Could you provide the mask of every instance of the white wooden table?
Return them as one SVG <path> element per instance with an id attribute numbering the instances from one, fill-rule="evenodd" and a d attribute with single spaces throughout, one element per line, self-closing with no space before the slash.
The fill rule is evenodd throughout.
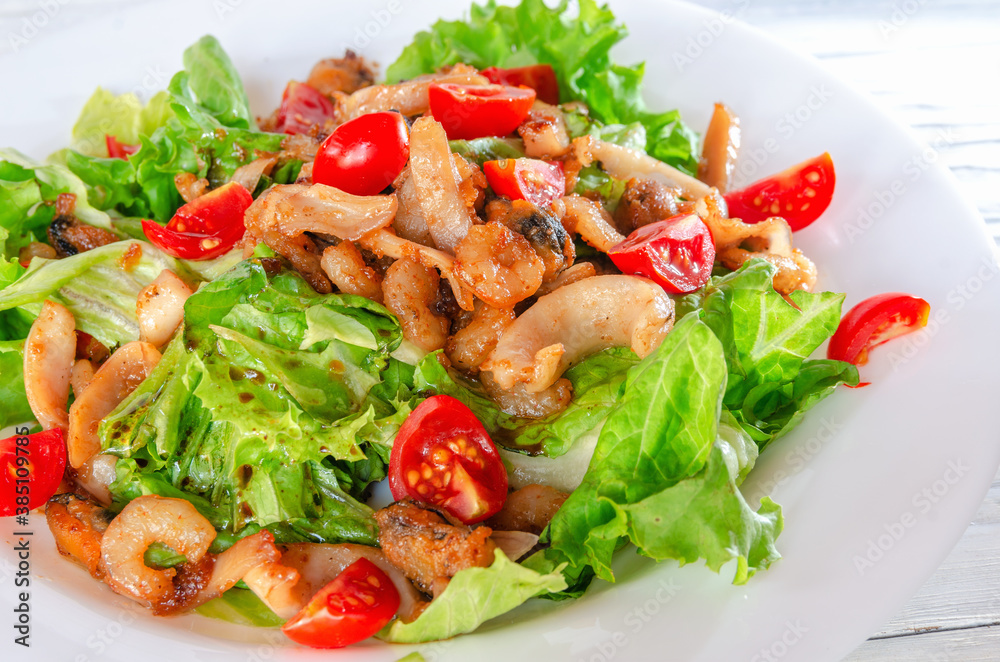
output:
<path id="1" fill-rule="evenodd" d="M 818 57 L 827 68 L 873 96 L 891 114 L 929 144 L 943 134 L 950 138 L 939 150 L 943 162 L 950 167 L 1000 243 L 1000 0 L 695 0 L 699 4 L 721 11 L 758 27 L 800 51 Z M 898 660 L 1000 660 L 1000 606 L 1000 474 L 966 532 L 950 556 L 911 601 L 847 659 L 851 662 Z M 0 54 L 23 46 L 16 36 L 32 33 L 30 24 L 43 31 L 73 24 L 99 12 L 112 11 L 136 0 L 0 0 Z"/>

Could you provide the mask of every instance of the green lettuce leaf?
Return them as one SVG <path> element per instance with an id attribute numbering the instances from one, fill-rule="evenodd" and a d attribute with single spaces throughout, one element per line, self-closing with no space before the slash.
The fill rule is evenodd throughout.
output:
<path id="1" fill-rule="evenodd" d="M 156 93 L 145 106 L 134 93 L 118 95 L 99 87 L 85 104 L 72 130 L 71 150 L 87 156 L 98 157 L 108 157 L 106 136 L 111 135 L 124 144 L 138 144 L 141 136 L 148 136 L 174 116 L 169 103 L 169 95 L 165 92 Z"/>
<path id="2" fill-rule="evenodd" d="M 196 608 L 195 611 L 204 616 L 236 624 L 257 627 L 278 627 L 285 621 L 277 616 L 250 590 L 238 588 L 233 588 L 214 599 Z"/>
<path id="3" fill-rule="evenodd" d="M 105 452 L 120 457 L 112 493 L 120 504 L 147 492 L 189 499 L 218 528 L 235 534 L 254 526 L 267 526 L 279 541 L 350 542 L 376 544 L 376 527 L 369 508 L 361 502 L 370 484 L 385 478 L 389 444 L 410 410 L 412 374 L 389 356 L 402 339 L 397 320 L 379 304 L 357 296 L 317 294 L 296 272 L 274 269 L 274 263 L 251 258 L 201 288 L 185 302 L 185 326 L 168 347 L 154 372 L 102 423 L 99 432 Z"/>
<path id="4" fill-rule="evenodd" d="M 52 260 L 34 258 L 29 267 L 15 282 L 0 290 L 0 312 L 16 309 L 33 320 L 41 310 L 44 300 L 48 298 L 65 306 L 75 316 L 77 328 L 88 333 L 110 348 L 139 339 L 139 329 L 136 313 L 136 300 L 140 291 L 151 282 L 166 268 L 192 281 L 199 280 L 178 261 L 146 243 L 126 241 L 108 244 L 64 259 Z M 137 243 L 141 248 L 141 256 L 129 271 L 120 267 L 123 256 Z"/>
<path id="5" fill-rule="evenodd" d="M 494 562 L 488 568 L 468 568 L 460 571 L 452 578 L 444 592 L 433 600 L 420 616 L 410 624 L 395 620 L 379 633 L 379 638 L 392 643 L 417 643 L 445 639 L 472 631 L 488 620 L 512 610 L 534 596 L 561 591 L 568 586 L 558 570 L 544 574 L 510 561 L 501 551 L 497 549 Z"/>
<path id="6" fill-rule="evenodd" d="M 513 139 L 493 137 L 486 137 L 469 140 L 450 140 L 449 144 L 451 151 L 460 155 L 476 163 L 481 167 L 486 161 L 513 158 L 519 158 L 525 156 L 523 141 Z"/>
<path id="7" fill-rule="evenodd" d="M 550 8 L 541 0 L 524 0 L 516 7 L 500 6 L 491 0 L 483 5 L 472 4 L 468 19 L 460 21 L 437 21 L 429 31 L 420 32 L 385 73 L 389 83 L 435 71 L 442 66 L 463 62 L 479 68 L 491 66 L 514 67 L 537 63 L 549 63 L 556 73 L 562 101 L 579 100 L 588 105 L 590 115 L 604 124 L 641 124 L 645 131 L 645 149 L 650 155 L 692 173 L 697 169 L 696 136 L 682 121 L 676 111 L 657 113 L 646 109 L 641 90 L 644 66 L 640 64 L 629 67 L 612 63 L 609 53 L 612 47 L 626 36 L 627 31 L 606 6 L 600 6 L 593 0 L 578 0 L 579 17 L 570 19 L 567 14 L 568 0 Z"/>
<path id="8" fill-rule="evenodd" d="M 752 260 L 737 271 L 710 282 L 701 301 L 703 319 L 721 340 L 726 356 L 729 374 L 724 404 L 762 448 L 797 425 L 806 410 L 831 393 L 839 383 L 858 384 L 857 368 L 845 362 L 807 359 L 838 327 L 844 295 L 830 292 L 811 293 L 797 290 L 789 296 L 794 305 L 775 292 L 771 284 L 775 268 L 764 260 Z"/>
<path id="9" fill-rule="evenodd" d="M 186 50 L 183 56 L 184 70 L 175 74 L 168 87 L 171 97 L 171 106 L 184 126 L 203 129 L 219 127 L 256 130 L 257 126 L 250 110 L 248 98 L 241 79 L 230 59 L 216 38 L 207 34 Z"/>
<path id="10" fill-rule="evenodd" d="M 591 565 L 599 577 L 611 580 L 610 558 L 624 536 L 634 539 L 638 536 L 634 528 L 642 523 L 629 518 L 630 508 L 684 479 L 699 472 L 707 461 L 716 438 L 726 371 L 721 345 L 709 328 L 691 314 L 680 321 L 656 351 L 630 370 L 619 405 L 608 416 L 582 484 L 569 498 L 550 523 L 548 535 L 554 553 L 574 566 Z"/>
<path id="11" fill-rule="evenodd" d="M 34 416 L 26 399 L 23 375 L 23 340 L 0 340 L 0 428 L 33 420 Z"/>

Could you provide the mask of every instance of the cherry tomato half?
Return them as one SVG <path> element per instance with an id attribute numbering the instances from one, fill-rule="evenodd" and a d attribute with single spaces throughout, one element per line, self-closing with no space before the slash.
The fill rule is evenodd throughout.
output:
<path id="1" fill-rule="evenodd" d="M 289 134 L 297 134 L 306 133 L 315 125 L 323 126 L 327 120 L 335 118 L 336 108 L 329 98 L 308 84 L 290 81 L 284 91 L 276 120 L 276 128 L 278 132 Z"/>
<path id="2" fill-rule="evenodd" d="M 29 435 L 17 435 L 0 441 L 0 516 L 9 516 L 25 514 L 48 501 L 55 493 L 63 477 L 67 459 L 66 444 L 64 431 L 58 427 Z"/>
<path id="3" fill-rule="evenodd" d="M 758 181 L 742 189 L 728 192 L 724 195 L 731 217 L 740 219 L 747 223 L 757 223 L 773 216 L 780 216 L 787 221 L 792 230 L 799 230 L 813 223 L 829 206 L 834 191 L 836 179 L 834 165 L 828 152 L 796 165 L 768 178 Z"/>
<path id="4" fill-rule="evenodd" d="M 683 294 L 692 292 L 703 286 L 711 275 L 716 253 L 711 233 L 703 221 L 695 213 L 676 216 L 637 228 L 626 239 L 609 250 L 608 255 L 617 267 L 624 273 L 647 277 L 660 285 L 670 294 Z"/>
<path id="5" fill-rule="evenodd" d="M 362 115 L 337 127 L 321 146 L 316 156 L 313 171 L 313 182 L 329 185 L 351 194 L 365 196 L 378 194 L 398 176 L 409 158 L 409 136 L 405 119 L 398 112 L 377 112 Z"/>
<path id="6" fill-rule="evenodd" d="M 828 346 L 827 354 L 828 358 L 858 365 L 867 363 L 869 350 L 902 335 L 916 331 L 926 326 L 930 311 L 930 305 L 926 300 L 903 293 L 886 293 L 871 297 L 854 306 L 843 317 Z"/>
<path id="7" fill-rule="evenodd" d="M 389 577 L 371 561 L 362 557 L 343 570 L 339 575 L 316 594 L 305 608 L 283 625 L 282 630 L 290 639 L 300 644 L 316 648 L 339 648 L 365 639 L 375 634 L 392 619 L 400 605 L 400 596 Z"/>
<path id="8" fill-rule="evenodd" d="M 496 85 L 465 85 L 436 83 L 429 86 L 428 95 L 431 113 L 443 126 L 449 139 L 472 139 L 491 136 L 506 136 L 515 130 L 527 116 L 536 97 L 535 91 L 531 88 Z"/>
<path id="9" fill-rule="evenodd" d="M 181 259 L 202 260 L 214 258 L 226 253 L 242 238 L 245 232 L 244 214 L 254 200 L 248 190 L 238 183 L 230 182 L 201 196 L 179 208 L 165 227 L 149 220 L 143 220 L 142 224 L 144 233 L 150 242 L 168 254 Z"/>
<path id="10" fill-rule="evenodd" d="M 105 139 L 109 158 L 114 158 L 127 159 L 129 155 L 136 153 L 141 146 L 129 144 L 119 142 L 115 136 L 106 133 Z"/>
<path id="11" fill-rule="evenodd" d="M 551 163 L 535 159 L 524 158 L 488 161 L 484 163 L 483 169 L 491 188 L 499 195 L 505 196 L 513 200 L 521 199 L 526 200 L 538 206 L 548 206 L 565 194 L 565 177 L 562 162 Z"/>
<path id="12" fill-rule="evenodd" d="M 551 65 L 547 64 L 538 64 L 515 68 L 506 68 L 490 67 L 479 72 L 492 83 L 513 86 L 526 86 L 535 90 L 538 99 L 547 104 L 555 105 L 559 104 L 559 89 L 556 75 Z"/>
<path id="13" fill-rule="evenodd" d="M 389 485 L 395 500 L 410 497 L 442 508 L 466 524 L 472 524 L 486 519 L 500 510 L 507 496 L 508 481 L 506 472 L 495 445 L 476 416 L 461 401 L 446 395 L 438 395 L 427 399 L 412 412 L 401 427 L 392 448 L 389 467 Z"/>

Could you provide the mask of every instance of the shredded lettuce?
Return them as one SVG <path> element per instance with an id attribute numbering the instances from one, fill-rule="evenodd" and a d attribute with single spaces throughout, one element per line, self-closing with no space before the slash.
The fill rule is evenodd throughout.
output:
<path id="1" fill-rule="evenodd" d="M 498 549 L 493 564 L 486 568 L 468 568 L 460 571 L 452 578 L 444 592 L 433 600 L 417 619 L 409 623 L 394 620 L 378 634 L 381 639 L 394 643 L 417 643 L 445 639 L 472 631 L 488 620 L 511 610 L 533 597 L 564 590 L 567 586 L 559 567 L 548 573 L 541 573 L 511 561 Z"/>
<path id="2" fill-rule="evenodd" d="M 559 83 L 561 101 L 581 100 L 588 106 L 590 116 L 605 124 L 641 124 L 645 132 L 644 149 L 652 156 L 692 173 L 697 169 L 696 136 L 682 121 L 677 111 L 650 112 L 642 99 L 643 64 L 625 66 L 612 63 L 610 49 L 627 35 L 627 31 L 606 6 L 599 6 L 595 0 L 578 0 L 578 17 L 568 18 L 569 0 L 562 0 L 556 7 L 548 7 L 543 0 L 524 0 L 515 7 L 501 6 L 490 0 L 483 5 L 472 4 L 467 20 L 438 21 L 427 31 L 420 32 L 385 73 L 389 83 L 436 71 L 443 66 L 463 62 L 479 68 L 492 66 L 515 67 L 545 62 L 553 67 Z"/>

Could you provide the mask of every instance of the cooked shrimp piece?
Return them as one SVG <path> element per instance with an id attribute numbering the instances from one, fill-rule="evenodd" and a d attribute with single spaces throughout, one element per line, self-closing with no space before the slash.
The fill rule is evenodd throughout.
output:
<path id="1" fill-rule="evenodd" d="M 110 491 L 110 485 L 116 478 L 115 468 L 118 458 L 114 456 L 105 454 L 96 454 L 81 465 L 75 472 L 75 482 L 104 507 L 111 506 L 112 498 Z"/>
<path id="2" fill-rule="evenodd" d="M 564 269 L 573 263 L 576 254 L 571 235 L 566 230 L 558 218 L 548 211 L 525 200 L 509 200 L 505 198 L 496 198 L 486 205 L 487 220 L 501 223 L 509 229 L 523 236 L 544 264 L 543 283 L 552 280 Z"/>
<path id="3" fill-rule="evenodd" d="M 501 388 L 488 370 L 479 373 L 480 381 L 491 398 L 503 412 L 522 418 L 539 419 L 562 411 L 568 406 L 572 398 L 572 386 L 566 378 L 557 379 L 553 384 L 538 392 L 529 392 L 524 383 L 517 383 L 508 389 Z"/>
<path id="4" fill-rule="evenodd" d="M 462 179 L 457 171 L 443 126 L 432 117 L 426 116 L 414 121 L 410 134 L 410 172 L 425 222 L 437 248 L 454 254 L 458 244 L 463 240 L 473 225 L 472 216 L 459 193 L 457 181 Z"/>
<path id="5" fill-rule="evenodd" d="M 392 226 L 398 236 L 404 239 L 429 246 L 434 243 L 423 214 L 418 194 L 408 165 L 395 180 L 394 187 L 398 200 L 398 208 Z"/>
<path id="6" fill-rule="evenodd" d="M 563 156 L 570 149 L 570 141 L 562 111 L 558 108 L 540 101 L 536 100 L 528 116 L 516 130 L 524 142 L 526 156 L 533 158 L 551 159 Z"/>
<path id="7" fill-rule="evenodd" d="M 300 586 L 300 575 L 298 571 L 290 567 L 283 565 L 279 561 L 265 564 L 253 568 L 243 575 L 243 581 L 265 605 L 281 618 L 290 619 L 296 614 L 307 604 L 308 600 Z"/>
<path id="8" fill-rule="evenodd" d="M 148 285 L 139 292 L 136 304 L 136 314 L 140 329 L 140 339 L 158 347 L 166 344 L 183 320 L 185 302 L 192 293 L 191 288 L 171 271 L 165 269 Z"/>
<path id="9" fill-rule="evenodd" d="M 615 223 L 619 231 L 627 235 L 636 229 L 657 221 L 664 220 L 682 212 L 678 200 L 679 190 L 665 185 L 652 179 L 643 179 L 633 178 L 627 181 L 614 215 Z"/>
<path id="10" fill-rule="evenodd" d="M 70 493 L 55 495 L 46 505 L 45 512 L 46 520 L 60 554 L 68 557 L 82 566 L 95 578 L 101 580 L 105 577 L 101 564 L 101 542 L 105 531 L 114 517 L 112 513 L 92 501 L 86 500 Z"/>
<path id="11" fill-rule="evenodd" d="M 262 176 L 269 175 L 279 160 L 277 154 L 273 154 L 266 156 L 261 156 L 235 170 L 230 180 L 239 184 L 251 192 L 255 191 L 259 183 Z"/>
<path id="12" fill-rule="evenodd" d="M 378 302 L 382 303 L 381 277 L 373 269 L 366 264 L 360 252 L 352 242 L 345 240 L 334 246 L 327 247 L 324 251 L 321 263 L 324 272 L 334 285 L 342 292 L 366 297 Z"/>
<path id="13" fill-rule="evenodd" d="M 76 360 L 71 370 L 70 379 L 71 388 L 75 398 L 79 398 L 92 379 L 95 373 L 94 365 L 90 360 L 84 359 Z"/>
<path id="14" fill-rule="evenodd" d="M 704 138 L 703 147 L 697 175 L 700 180 L 724 193 L 730 186 L 737 161 L 741 139 L 740 119 L 723 103 L 715 103 L 714 111 Z"/>
<path id="15" fill-rule="evenodd" d="M 646 279 L 627 275 L 607 275 L 588 278 L 560 288 L 541 298 L 504 331 L 497 346 L 480 368 L 490 372 L 500 387 L 508 390 L 523 382 L 528 392 L 537 393 L 548 388 L 575 362 L 597 351 L 616 346 L 629 346 L 639 357 L 645 357 L 657 348 L 673 326 L 674 304 L 661 287 Z"/>
<path id="16" fill-rule="evenodd" d="M 69 421 L 67 411 L 71 374 L 77 347 L 74 316 L 62 305 L 46 299 L 39 315 L 33 323 L 25 343 L 23 369 L 25 392 L 32 412 L 43 429 L 58 427 L 66 429 Z"/>
<path id="17" fill-rule="evenodd" d="M 501 510 L 488 520 L 488 525 L 497 530 L 506 531 L 522 531 L 539 535 L 565 501 L 569 495 L 548 486 L 532 484 L 510 493 Z"/>
<path id="18" fill-rule="evenodd" d="M 448 339 L 445 349 L 447 356 L 456 367 L 465 371 L 476 371 L 496 345 L 504 329 L 514 321 L 516 317 L 512 308 L 495 308 L 484 303 L 480 303 L 468 324 Z"/>
<path id="19" fill-rule="evenodd" d="M 405 338 L 428 352 L 443 348 L 447 339 L 450 322 L 446 317 L 436 314 L 432 307 L 438 293 L 439 277 L 436 271 L 408 258 L 396 260 L 388 269 L 382 284 L 384 305 L 399 318 Z"/>
<path id="20" fill-rule="evenodd" d="M 473 68 L 462 63 L 453 65 L 447 72 L 420 76 L 408 81 L 391 85 L 373 85 L 361 88 L 344 99 L 344 108 L 347 119 L 373 112 L 395 110 L 406 116 L 422 115 L 429 110 L 428 89 L 432 83 L 450 83 L 464 85 L 484 85 L 490 82 Z"/>
<path id="21" fill-rule="evenodd" d="M 472 227 L 456 249 L 454 268 L 456 277 L 482 300 L 496 308 L 510 308 L 535 293 L 541 284 L 544 272 L 544 264 L 525 238 L 496 221 Z"/>
<path id="22" fill-rule="evenodd" d="M 746 262 L 754 258 L 761 258 L 778 268 L 773 277 L 773 286 L 776 291 L 782 294 L 789 294 L 796 290 L 810 291 L 814 287 L 818 274 L 814 263 L 806 257 L 797 249 L 787 256 L 764 252 L 753 252 L 737 247 L 731 247 L 719 251 L 717 255 L 720 263 L 728 269 L 737 270 Z"/>
<path id="23" fill-rule="evenodd" d="M 465 289 L 454 273 L 454 260 L 453 256 L 433 248 L 399 237 L 387 230 L 379 230 L 364 237 L 357 243 L 381 257 L 389 257 L 395 259 L 409 258 L 420 263 L 426 267 L 438 270 L 449 283 L 456 301 L 462 310 L 471 311 L 475 308 L 472 293 Z"/>
<path id="24" fill-rule="evenodd" d="M 116 592 L 148 606 L 152 606 L 169 600 L 174 589 L 173 579 L 177 572 L 175 568 L 156 569 L 146 566 L 143 557 L 149 546 L 157 542 L 169 547 L 177 553 L 186 557 L 188 564 L 197 564 L 206 554 L 217 533 L 211 524 L 190 502 L 180 499 L 146 495 L 132 500 L 108 526 L 101 541 L 101 569 L 109 586 Z"/>
<path id="25" fill-rule="evenodd" d="M 561 219 L 563 225 L 570 234 L 579 234 L 588 244 L 605 253 L 617 244 L 623 242 L 625 237 L 616 230 L 611 216 L 599 203 L 575 194 L 564 197 L 553 205 L 553 210 Z"/>
<path id="26" fill-rule="evenodd" d="M 388 560 L 426 592 L 437 594 L 447 585 L 447 581 L 462 569 L 473 567 L 486 567 L 493 563 L 496 545 L 489 539 L 492 529 L 482 526 L 473 529 L 458 522 L 451 522 L 442 514 L 426 505 L 406 499 L 374 513 L 379 526 L 379 543 Z"/>
<path id="27" fill-rule="evenodd" d="M 148 376 L 160 359 L 160 352 L 149 343 L 137 341 L 125 345 L 118 349 L 96 373 L 84 391 L 74 402 L 70 409 L 68 425 L 67 452 L 71 466 L 78 469 L 89 459 L 101 451 L 101 445 L 97 434 L 100 422 Z"/>

